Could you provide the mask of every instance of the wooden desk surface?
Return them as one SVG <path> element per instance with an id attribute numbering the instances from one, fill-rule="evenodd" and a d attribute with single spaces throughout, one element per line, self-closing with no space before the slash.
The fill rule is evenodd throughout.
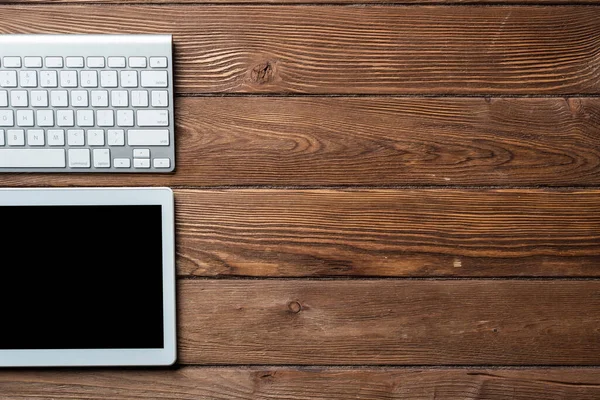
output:
<path id="1" fill-rule="evenodd" d="M 1 33 L 174 33 L 176 63 L 178 171 L 172 175 L 146 176 L 0 175 L 0 186 L 119 186 L 166 185 L 175 188 L 177 207 L 177 253 L 180 363 L 169 369 L 17 369 L 0 370 L 0 399 L 386 399 L 600 399 L 600 2 L 596 0 L 360 0 L 178 0 L 2 0 L 0 6 Z"/>

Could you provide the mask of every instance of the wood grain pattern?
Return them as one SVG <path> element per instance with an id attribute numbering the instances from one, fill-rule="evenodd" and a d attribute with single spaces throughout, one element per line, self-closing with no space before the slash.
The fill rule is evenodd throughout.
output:
<path id="1" fill-rule="evenodd" d="M 222 400 L 235 398 L 241 400 L 297 399 L 314 400 L 320 399 L 341 400 L 355 399 L 374 400 L 421 400 L 425 399 L 446 400 L 551 400 L 562 399 L 597 400 L 600 396 L 600 378 L 597 369 L 582 368 L 572 369 L 438 369 L 434 370 L 412 369 L 354 369 L 324 368 L 296 369 L 272 367 L 268 368 L 202 368 L 187 367 L 176 370 L 69 371 L 0 371 L 0 397 L 4 400 L 29 400 L 33 398 L 41 400 L 75 399 L 104 400 L 129 400 L 137 398 L 169 400 L 188 399 L 201 399 Z"/>
<path id="2" fill-rule="evenodd" d="M 162 369 L 0 370 L 0 400 L 49 399 L 230 399 L 513 400 L 600 399 L 600 279 L 600 272 L 600 96 L 600 80 L 600 8 L 583 6 L 600 0 L 576 0 L 576 7 L 563 0 L 364 0 L 361 7 L 339 7 L 331 4 L 357 4 L 357 0 L 103 0 L 102 4 L 89 0 L 0 0 L 0 33 L 174 33 L 177 98 L 177 173 L 168 175 L 41 175 L 0 174 L 0 186 L 176 186 L 178 297 L 180 366 Z M 520 279 L 368 279 L 364 277 L 451 277 Z M 339 279 L 213 279 L 209 277 L 296 278 L 343 278 Z M 507 189 L 514 186 L 559 188 Z M 493 98 L 506 95 L 538 98 Z M 496 368 L 492 366 L 531 366 L 523 368 Z M 591 366 L 574 368 L 542 366 Z"/>
<path id="3" fill-rule="evenodd" d="M 76 6 L 7 6 L 2 6 L 1 33 L 159 33 L 175 33 L 176 84 L 178 93 L 322 93 L 435 94 L 599 94 L 600 84 L 600 8 L 568 6 L 554 7 L 479 7 L 475 6 L 447 7 L 392 7 L 280 6 L 276 7 L 242 6 Z"/>
<path id="4" fill-rule="evenodd" d="M 497 365 L 597 365 L 600 361 L 600 331 L 598 321 L 600 310 L 600 281 L 505 281 L 499 280 L 461 281 L 369 280 L 365 281 L 227 280 L 188 280 L 179 282 L 179 295 L 187 301 L 180 303 L 179 330 L 180 362 L 186 364 L 216 364 L 399 365 L 474 364 Z"/>
<path id="5" fill-rule="evenodd" d="M 177 129 L 177 172 L 173 175 L 93 175 L 32 175 L 0 174 L 0 186 L 121 185 L 124 179 L 131 185 L 207 186 L 246 185 L 314 186 L 319 185 L 401 185 L 554 186 L 600 185 L 600 98 L 491 99 L 471 98 L 326 98 L 230 98 L 210 97 L 206 98 L 178 98 L 176 107 Z"/>
<path id="6" fill-rule="evenodd" d="M 363 276 L 457 276 L 461 277 L 544 276 L 600 276 L 600 191 L 486 190 L 442 190 L 348 190 L 238 190 L 216 191 L 176 190 L 178 240 L 178 267 L 180 275 L 283 277 Z"/>

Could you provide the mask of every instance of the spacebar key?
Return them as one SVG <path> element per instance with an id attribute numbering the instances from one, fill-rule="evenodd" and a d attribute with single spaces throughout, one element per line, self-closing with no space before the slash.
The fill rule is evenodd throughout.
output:
<path id="1" fill-rule="evenodd" d="M 0 149 L 0 168 L 66 168 L 65 149 Z"/>
<path id="2" fill-rule="evenodd" d="M 169 130 L 128 130 L 128 144 L 131 146 L 169 146 Z"/>

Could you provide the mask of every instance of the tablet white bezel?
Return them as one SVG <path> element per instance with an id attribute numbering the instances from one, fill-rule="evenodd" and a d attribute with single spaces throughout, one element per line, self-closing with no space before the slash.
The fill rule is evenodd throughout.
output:
<path id="1" fill-rule="evenodd" d="M 160 349 L 93 349 L 27 350 L 0 350 L 0 366 L 123 366 L 172 365 L 176 359 L 176 320 L 175 297 L 175 253 L 174 230 L 174 205 L 173 192 L 168 188 L 56 188 L 28 189 L 0 189 L 0 207 L 13 205 L 24 206 L 68 205 L 162 205 L 163 278 L 163 311 L 164 347 Z"/>

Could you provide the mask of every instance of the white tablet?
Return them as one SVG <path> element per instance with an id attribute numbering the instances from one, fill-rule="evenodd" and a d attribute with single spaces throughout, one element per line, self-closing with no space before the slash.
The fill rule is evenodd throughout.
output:
<path id="1" fill-rule="evenodd" d="M 174 211 L 172 190 L 165 188 L 129 188 L 79 189 L 0 189 L 0 366 L 112 366 L 171 365 L 176 357 L 174 238 Z"/>

